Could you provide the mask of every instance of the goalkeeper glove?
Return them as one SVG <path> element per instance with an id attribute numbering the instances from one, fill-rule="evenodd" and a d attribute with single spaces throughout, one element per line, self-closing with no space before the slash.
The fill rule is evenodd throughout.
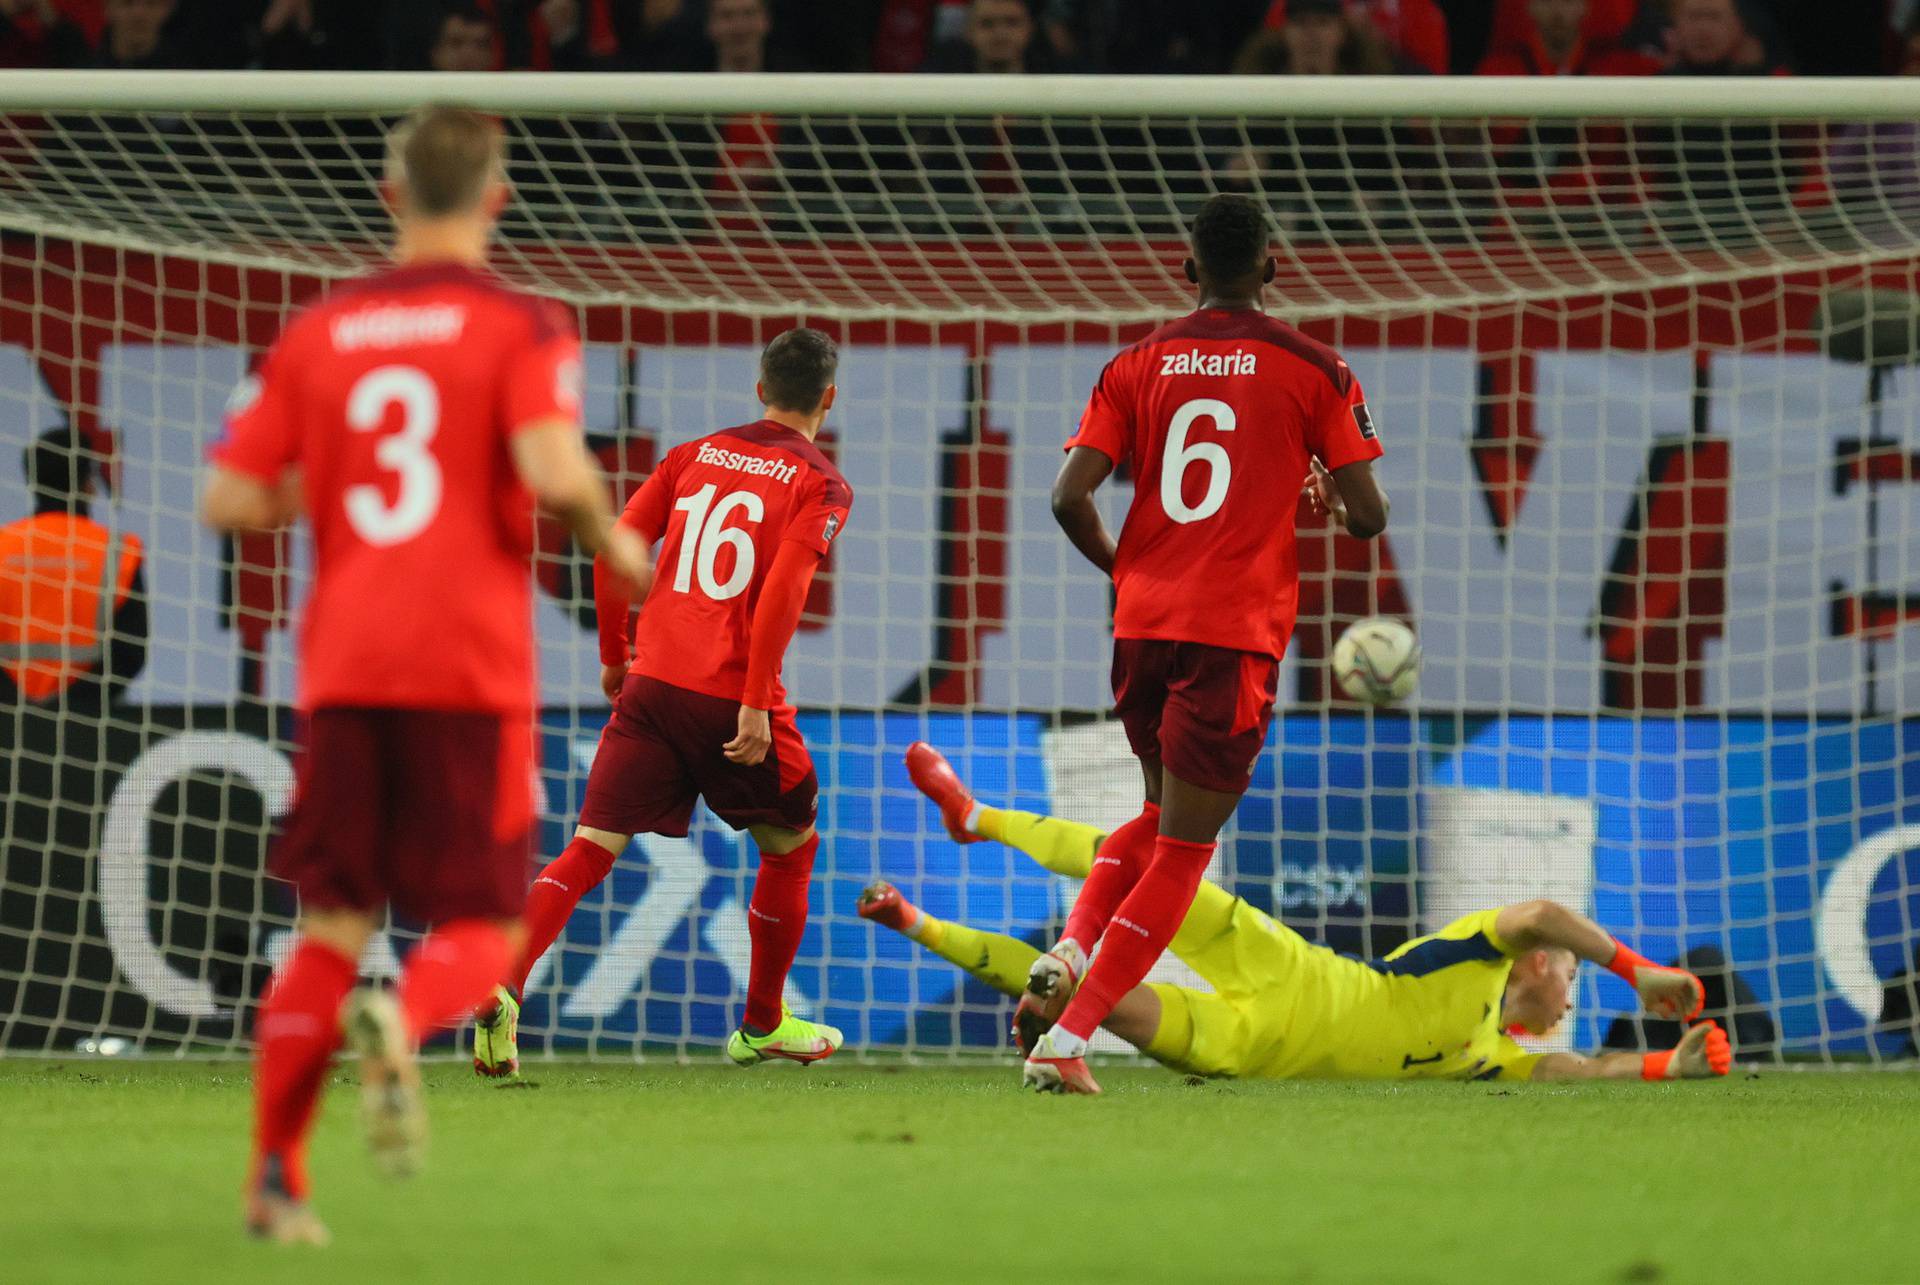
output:
<path id="1" fill-rule="evenodd" d="M 1658 965 L 1615 939 L 1615 954 L 1607 965 L 1608 969 L 1634 987 L 1646 1009 L 1659 1016 L 1675 1020 L 1690 1021 L 1699 1015 L 1704 1004 L 1704 987 L 1698 978 L 1688 970 Z"/>
<path id="2" fill-rule="evenodd" d="M 1643 1060 L 1641 1078 L 1647 1081 L 1708 1078 L 1727 1075 L 1731 1067 L 1731 1045 L 1725 1033 L 1715 1022 L 1709 1021 L 1692 1026 L 1674 1049 L 1645 1054 Z"/>

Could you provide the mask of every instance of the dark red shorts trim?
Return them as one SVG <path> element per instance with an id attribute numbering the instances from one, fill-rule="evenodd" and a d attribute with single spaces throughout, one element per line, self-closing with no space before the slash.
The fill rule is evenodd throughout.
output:
<path id="1" fill-rule="evenodd" d="M 521 914 L 529 881 L 537 786 L 530 716 L 482 712 L 332 707 L 315 710 L 306 720 L 298 762 L 295 802 L 273 857 L 272 872 L 296 885 L 303 907 L 372 911 L 389 902 L 404 915 L 431 923 L 471 917 L 512 918 Z"/>
<path id="2" fill-rule="evenodd" d="M 686 836 L 696 800 L 703 799 L 715 814 L 736 830 L 762 823 L 800 830 L 814 824 L 818 791 L 815 770 L 789 705 L 770 710 L 773 745 L 763 762 L 748 768 L 726 760 L 722 749 L 737 733 L 739 702 L 690 691 L 643 675 L 630 673 L 601 738 L 589 776 L 579 824 L 619 834 L 651 833 Z"/>
<path id="3" fill-rule="evenodd" d="M 1276 696 L 1279 663 L 1270 655 L 1189 642 L 1148 639 L 1115 639 L 1112 672 L 1116 714 L 1121 718 L 1132 750 L 1145 763 L 1158 764 L 1185 782 L 1222 793 L 1243 793 L 1250 783 L 1252 768 L 1264 744 Z"/>

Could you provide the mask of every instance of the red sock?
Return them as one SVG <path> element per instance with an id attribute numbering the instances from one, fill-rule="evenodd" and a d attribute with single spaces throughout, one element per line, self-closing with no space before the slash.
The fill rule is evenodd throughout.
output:
<path id="1" fill-rule="evenodd" d="M 785 982 L 804 933 L 808 911 L 808 886 L 819 839 L 817 832 L 796 849 L 783 855 L 763 851 L 748 913 L 749 931 L 752 948 L 744 1024 L 761 1032 L 771 1031 L 782 1019 L 782 1000 Z"/>
<path id="2" fill-rule="evenodd" d="M 1089 956 L 1100 940 L 1118 905 L 1135 886 L 1152 859 L 1159 824 L 1160 806 L 1147 802 L 1141 814 L 1106 836 L 1096 853 L 1090 872 L 1069 913 L 1063 938 L 1073 938 Z"/>
<path id="3" fill-rule="evenodd" d="M 560 856 L 542 870 L 529 890 L 524 916 L 526 942 L 505 983 L 518 995 L 522 993 L 533 966 L 557 939 L 583 895 L 608 877 L 617 857 L 592 840 L 576 836 Z"/>
<path id="4" fill-rule="evenodd" d="M 270 1157 L 278 1159 L 290 1195 L 303 1200 L 307 1191 L 305 1156 L 307 1136 L 332 1055 L 340 1041 L 339 1014 L 342 1003 L 357 979 L 357 963 L 326 944 L 302 938 L 272 981 L 256 1023 L 254 1157 L 254 1173 Z"/>
<path id="5" fill-rule="evenodd" d="M 511 942 L 505 930 L 491 920 L 463 919 L 436 926 L 409 955 L 398 985 L 397 999 L 413 1039 L 417 1042 L 425 1035 L 474 1011 L 506 976 L 512 961 Z"/>
<path id="6" fill-rule="evenodd" d="M 1190 906 L 1216 845 L 1187 842 L 1162 835 L 1157 839 L 1152 863 L 1117 909 L 1101 951 L 1057 1024 L 1070 1034 L 1089 1039 L 1120 998 L 1141 982 L 1171 941 Z"/>

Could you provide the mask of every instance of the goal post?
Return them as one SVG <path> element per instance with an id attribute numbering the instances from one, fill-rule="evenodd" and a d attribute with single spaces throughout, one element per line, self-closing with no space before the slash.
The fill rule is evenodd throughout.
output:
<path id="1" fill-rule="evenodd" d="M 1039 943 L 1059 926 L 1071 884 L 992 844 L 955 847 L 907 781 L 899 755 L 916 738 L 943 748 L 985 799 L 1110 827 L 1136 807 L 1137 778 L 1106 708 L 1108 590 L 1055 530 L 1045 500 L 1063 442 L 1107 357 L 1193 305 L 1180 266 L 1185 225 L 1210 191 L 1246 190 L 1272 212 L 1278 268 L 1268 306 L 1343 352 L 1368 393 L 1395 510 L 1384 539 L 1362 546 L 1301 515 L 1302 608 L 1272 739 L 1213 871 L 1234 893 L 1334 948 L 1372 956 L 1470 909 L 1543 895 L 1583 908 L 1648 957 L 1687 960 L 1713 979 L 1744 1055 L 1876 1060 L 1909 1055 L 1920 906 L 1920 212 L 1920 81 L 1591 79 L 628 76 L 0 72 L 0 524 L 33 510 L 19 455 L 46 431 L 72 432 L 104 470 L 92 517 L 141 543 L 148 604 L 145 664 L 106 707 L 9 706 L 0 896 L 0 1051 L 238 1050 L 295 908 L 262 868 L 268 831 L 291 797 L 293 623 L 305 583 L 305 537 L 217 540 L 194 525 L 194 481 L 228 395 L 298 304 L 382 260 L 386 226 L 377 189 L 384 129 L 426 96 L 501 114 L 517 196 L 495 258 L 506 278 L 572 306 L 586 342 L 588 431 L 621 497 L 672 444 L 753 417 L 753 356 L 773 333 L 804 319 L 843 343 L 842 396 L 824 439 L 858 497 L 787 662 L 824 788 L 812 919 L 789 1000 L 844 1027 L 856 1047 L 939 1055 L 1003 1044 L 1007 1002 L 852 912 L 861 885 L 885 877 L 935 913 Z M 752 859 L 742 840 L 704 815 L 689 838 L 639 840 L 534 975 L 522 1031 L 536 1050 L 705 1055 L 739 1013 Z M 565 843 L 604 714 L 585 566 L 558 529 L 538 534 L 544 855 Z M 1422 686 L 1404 709 L 1368 713 L 1326 682 L 1324 660 L 1345 624 L 1372 613 L 1406 619 L 1425 648 Z M 1645 1040 L 1623 985 L 1588 975 L 1564 1041 Z M 397 923 L 364 964 L 377 976 L 415 939 Z M 1102 498 L 1117 525 L 1130 485 L 1118 477 Z"/>

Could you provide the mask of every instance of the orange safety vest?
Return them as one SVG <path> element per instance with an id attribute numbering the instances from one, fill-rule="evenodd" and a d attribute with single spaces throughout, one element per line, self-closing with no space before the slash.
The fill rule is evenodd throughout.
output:
<path id="1" fill-rule="evenodd" d="M 43 702 L 57 695 L 84 674 L 101 671 L 113 614 L 127 600 L 142 555 L 140 539 L 131 533 L 111 531 L 88 518 L 69 513 L 44 513 L 0 527 L 0 666 L 28 701 Z"/>

